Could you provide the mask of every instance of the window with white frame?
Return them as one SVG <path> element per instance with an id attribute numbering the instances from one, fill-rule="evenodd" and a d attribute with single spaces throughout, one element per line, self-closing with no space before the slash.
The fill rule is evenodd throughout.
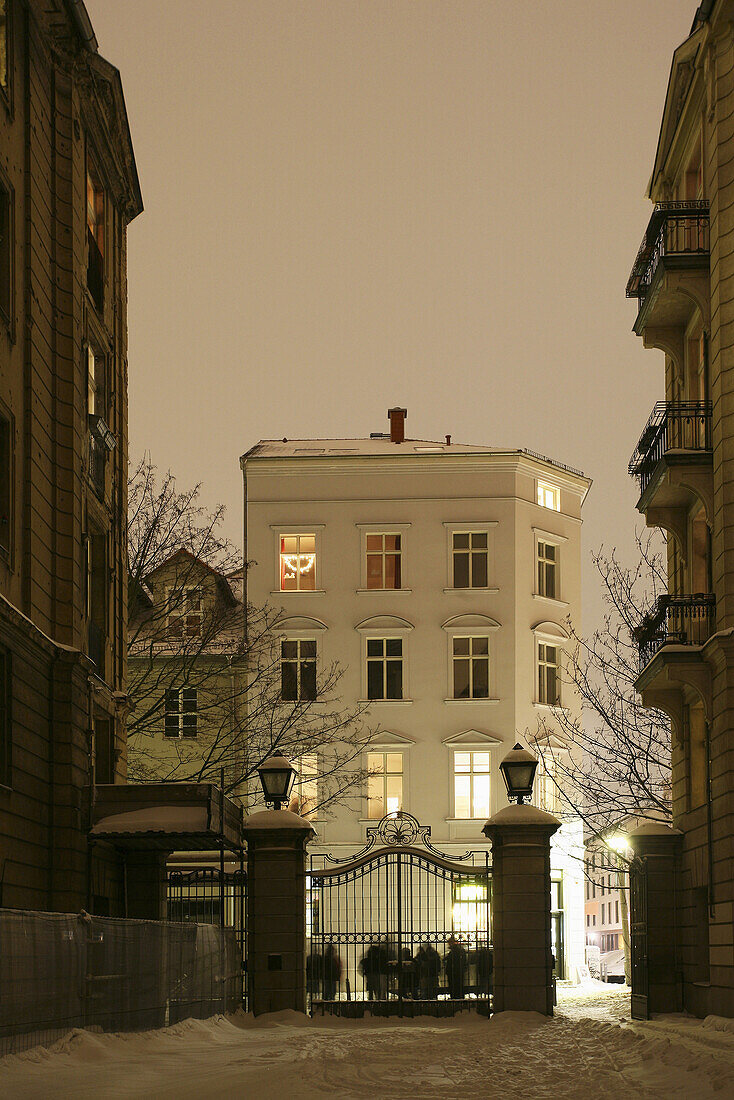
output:
<path id="1" fill-rule="evenodd" d="M 489 697 L 489 639 L 485 636 L 455 636 L 452 641 L 453 699 L 485 699 Z"/>
<path id="2" fill-rule="evenodd" d="M 318 761 L 317 754 L 305 754 L 297 758 L 292 762 L 296 772 L 288 810 L 310 820 L 315 820 L 317 816 L 318 794 Z"/>
<path id="3" fill-rule="evenodd" d="M 282 639 L 281 644 L 281 694 L 283 699 L 288 701 L 315 700 L 317 695 L 316 669 L 317 643 L 315 639 Z"/>
<path id="4" fill-rule="evenodd" d="M 454 588 L 486 588 L 488 584 L 488 532 L 456 532 L 452 532 L 452 579 Z"/>
<path id="5" fill-rule="evenodd" d="M 556 761 L 546 752 L 540 754 L 539 767 L 536 774 L 535 783 L 534 801 L 539 808 L 551 814 L 556 814 L 562 810 L 562 802 L 558 785 Z"/>
<path id="6" fill-rule="evenodd" d="M 282 592 L 297 591 L 314 591 L 316 587 L 316 534 L 282 534 L 280 538 L 280 588 Z"/>
<path id="7" fill-rule="evenodd" d="M 537 574 L 538 594 L 549 599 L 558 599 L 557 569 L 558 565 L 559 549 L 557 545 L 539 539 L 537 543 Z"/>
<path id="8" fill-rule="evenodd" d="M 403 752 L 368 752 L 367 757 L 367 781 L 368 819 L 379 820 L 388 814 L 401 810 L 403 805 Z"/>
<path id="9" fill-rule="evenodd" d="M 195 638 L 201 635 L 203 608 L 202 590 L 200 586 L 180 586 L 167 588 L 167 624 L 169 636 L 177 638 Z"/>
<path id="10" fill-rule="evenodd" d="M 560 646 L 541 642 L 537 643 L 538 695 L 538 703 L 555 706 L 560 706 Z"/>
<path id="11" fill-rule="evenodd" d="M 198 730 L 198 692 L 196 688 L 168 689 L 165 694 L 165 718 L 164 733 L 167 738 L 196 738 Z"/>
<path id="12" fill-rule="evenodd" d="M 366 589 L 383 590 L 399 590 L 402 584 L 402 542 L 400 533 L 366 533 Z"/>
<path id="13" fill-rule="evenodd" d="M 560 492 L 558 488 L 546 482 L 538 480 L 537 485 L 537 503 L 541 506 L 556 511 L 560 511 Z"/>
<path id="14" fill-rule="evenodd" d="M 403 698 L 403 644 L 401 638 L 367 638 L 366 647 L 366 666 L 367 698 L 371 700 L 398 700 Z"/>
<path id="15" fill-rule="evenodd" d="M 490 753 L 486 751 L 458 751 L 454 751 L 454 816 L 459 819 L 468 819 L 485 818 L 489 817 L 490 795 Z"/>

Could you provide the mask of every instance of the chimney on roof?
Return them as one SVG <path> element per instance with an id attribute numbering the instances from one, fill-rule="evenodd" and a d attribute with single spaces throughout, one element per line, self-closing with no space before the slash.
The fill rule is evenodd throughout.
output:
<path id="1" fill-rule="evenodd" d="M 405 427 L 404 423 L 407 416 L 407 409 L 395 407 L 388 410 L 388 417 L 390 421 L 390 440 L 394 443 L 402 443 L 405 438 Z"/>

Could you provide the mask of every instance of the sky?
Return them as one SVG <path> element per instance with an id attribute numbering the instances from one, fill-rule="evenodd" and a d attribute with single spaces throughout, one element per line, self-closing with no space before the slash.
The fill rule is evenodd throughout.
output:
<path id="1" fill-rule="evenodd" d="M 388 429 L 387 407 L 408 407 L 408 436 L 535 450 L 586 472 L 595 481 L 584 507 L 585 600 L 596 604 L 590 553 L 602 544 L 633 556 L 637 492 L 625 468 L 653 404 L 664 397 L 663 356 L 631 334 L 637 303 L 625 299 L 625 284 L 651 212 L 646 195 L 673 51 L 690 31 L 696 0 L 240 0 L 86 0 L 102 55 L 120 68 L 146 211 L 129 228 L 129 356 L 131 453 L 147 450 L 161 470 L 172 469 L 182 488 L 201 481 L 203 500 L 227 505 L 226 533 L 241 545 L 242 489 L 239 456 L 260 438 L 357 437 Z"/>

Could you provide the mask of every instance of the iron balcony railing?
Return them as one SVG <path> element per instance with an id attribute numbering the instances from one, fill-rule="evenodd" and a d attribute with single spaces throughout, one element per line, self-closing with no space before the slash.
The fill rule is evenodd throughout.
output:
<path id="1" fill-rule="evenodd" d="M 712 593 L 680 596 L 663 595 L 658 599 L 655 610 L 645 618 L 635 633 L 639 647 L 641 671 L 665 645 L 702 646 L 715 631 L 715 597 Z"/>
<path id="2" fill-rule="evenodd" d="M 705 199 L 656 203 L 626 287 L 627 297 L 636 297 L 642 307 L 661 261 L 672 257 L 692 259 L 696 256 L 707 256 L 709 252 L 709 203 Z"/>
<path id="3" fill-rule="evenodd" d="M 665 455 L 671 451 L 702 452 L 712 451 L 712 403 L 708 401 L 693 402 L 660 402 L 655 405 L 628 465 L 628 473 L 638 480 L 641 494 L 645 491 L 658 464 Z"/>

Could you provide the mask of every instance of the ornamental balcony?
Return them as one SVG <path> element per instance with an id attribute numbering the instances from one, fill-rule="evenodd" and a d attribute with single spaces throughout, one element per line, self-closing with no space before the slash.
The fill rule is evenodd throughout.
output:
<path id="1" fill-rule="evenodd" d="M 709 262 L 709 203 L 704 200 L 658 202 L 655 206 L 626 287 L 627 297 L 638 299 L 638 313 L 634 328 L 635 334 L 642 335 L 649 325 L 666 328 L 687 323 L 694 302 L 709 291 L 701 282 L 702 277 L 708 280 Z"/>
<path id="2" fill-rule="evenodd" d="M 636 508 L 646 516 L 648 525 L 660 525 L 678 536 L 684 531 L 687 513 L 694 500 L 698 500 L 710 516 L 713 496 L 712 405 L 709 401 L 694 402 L 660 402 L 655 405 L 628 465 L 628 473 L 637 480 L 640 488 L 640 497 Z"/>
<path id="3" fill-rule="evenodd" d="M 716 631 L 716 602 L 713 593 L 680 596 L 665 595 L 658 599 L 655 610 L 645 618 L 635 632 L 639 650 L 639 673 L 634 685 L 645 705 L 666 711 L 682 737 L 684 704 L 703 700 L 709 715 L 712 685 L 710 663 L 704 659 L 702 648 Z"/>
<path id="4" fill-rule="evenodd" d="M 715 631 L 716 603 L 714 594 L 696 594 L 681 596 L 664 595 L 658 599 L 655 611 L 645 618 L 636 632 L 640 657 L 640 672 L 645 668 L 665 646 L 688 647 L 701 647 Z"/>

